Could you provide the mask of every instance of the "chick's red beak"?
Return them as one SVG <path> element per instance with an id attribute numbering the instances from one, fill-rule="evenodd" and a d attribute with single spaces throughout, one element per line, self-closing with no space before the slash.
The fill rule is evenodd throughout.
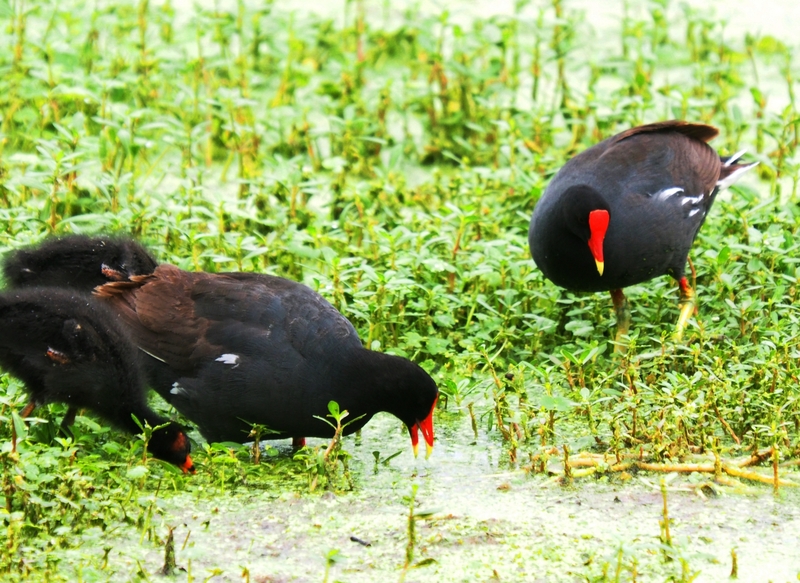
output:
<path id="1" fill-rule="evenodd" d="M 610 219 L 608 211 L 604 210 L 594 210 L 589 213 L 589 225 L 591 234 L 588 245 L 596 263 L 598 273 L 602 276 L 604 269 L 604 264 L 603 243 L 608 227 Z"/>
<path id="2" fill-rule="evenodd" d="M 195 474 L 196 470 L 190 457 L 191 456 L 187 455 L 184 463 L 179 466 L 183 471 L 185 475 L 185 473 Z"/>
<path id="3" fill-rule="evenodd" d="M 409 428 L 414 456 L 417 457 L 418 453 L 419 436 L 417 432 L 421 431 L 426 444 L 426 460 L 431 454 L 433 449 L 434 441 L 433 415 L 438 397 L 436 398 L 428 415 L 424 420 L 419 421 Z"/>
<path id="4" fill-rule="evenodd" d="M 175 437 L 170 449 L 177 458 L 185 454 L 185 457 L 183 463 L 174 462 L 185 474 L 188 473 L 195 474 L 196 472 L 191 458 L 189 452 L 191 449 L 191 444 L 188 437 L 184 431 L 180 431 Z"/>

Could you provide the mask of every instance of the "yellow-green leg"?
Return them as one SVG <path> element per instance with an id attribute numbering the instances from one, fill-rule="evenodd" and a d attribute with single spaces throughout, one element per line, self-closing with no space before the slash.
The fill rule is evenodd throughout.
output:
<path id="1" fill-rule="evenodd" d="M 616 352 L 624 353 L 627 342 L 626 337 L 630 328 L 631 314 L 628 301 L 622 289 L 610 290 L 610 292 L 615 311 L 617 322 L 616 344 L 615 349 Z"/>
<path id="2" fill-rule="evenodd" d="M 675 335 L 675 340 L 681 340 L 684 330 L 688 324 L 689 318 L 696 312 L 696 293 L 689 284 L 685 276 L 679 280 L 680 295 L 679 304 L 680 310 L 680 314 L 676 328 Z"/>

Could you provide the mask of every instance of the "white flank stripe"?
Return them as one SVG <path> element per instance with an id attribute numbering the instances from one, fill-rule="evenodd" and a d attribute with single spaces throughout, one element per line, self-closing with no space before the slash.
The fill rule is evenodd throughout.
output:
<path id="1" fill-rule="evenodd" d="M 238 366 L 239 362 L 239 356 L 235 354 L 224 354 L 216 359 L 216 362 L 221 362 L 225 364 L 230 365 Z"/>
<path id="2" fill-rule="evenodd" d="M 679 187 L 673 187 L 662 190 L 658 192 L 654 195 L 656 199 L 662 201 L 674 195 L 679 193 L 684 192 L 684 189 Z"/>
<path id="3" fill-rule="evenodd" d="M 693 205 L 699 203 L 704 199 L 704 196 L 705 195 L 701 194 L 693 197 L 685 197 L 682 202 L 681 205 L 691 204 Z"/>
<path id="4" fill-rule="evenodd" d="M 161 362 L 162 362 L 166 363 L 167 362 L 163 359 L 147 351 L 140 347 L 138 347 L 141 351 L 155 359 Z"/>

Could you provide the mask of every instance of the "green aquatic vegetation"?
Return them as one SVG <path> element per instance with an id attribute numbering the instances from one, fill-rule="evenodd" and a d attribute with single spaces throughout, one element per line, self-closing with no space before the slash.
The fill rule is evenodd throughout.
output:
<path id="1" fill-rule="evenodd" d="M 413 484 L 410 496 L 404 497 L 409 507 L 407 523 L 407 535 L 408 539 L 405 550 L 405 561 L 403 565 L 399 581 L 402 583 L 405 579 L 409 570 L 424 567 L 436 562 L 435 559 L 428 558 L 415 562 L 414 560 L 417 543 L 417 522 L 431 517 L 434 513 L 430 511 L 420 511 L 416 510 L 416 497 L 418 490 L 418 484 Z"/>
<path id="2" fill-rule="evenodd" d="M 328 446 L 319 446 L 312 448 L 305 447 L 295 454 L 294 458 L 305 463 L 309 479 L 309 488 L 312 492 L 321 486 L 333 490 L 351 490 L 354 486 L 353 479 L 349 469 L 348 460 L 350 455 L 342 446 L 343 432 L 347 425 L 360 418 L 351 419 L 343 424 L 343 420 L 350 414 L 345 410 L 341 410 L 335 401 L 330 401 L 328 405 L 329 413 L 328 418 L 317 417 L 330 425 L 335 432 Z"/>
<path id="3" fill-rule="evenodd" d="M 366 346 L 415 359 L 434 376 L 441 389 L 436 448 L 429 464 L 408 462 L 407 435 L 399 424 L 377 418 L 357 438 L 313 443 L 296 454 L 268 439 L 268 428 L 254 428 L 255 445 L 206 444 L 194 433 L 195 477 L 146 456 L 147 435 L 125 436 L 80 415 L 68 436 L 57 429 L 66 408 L 54 404 L 21 421 L 26 395 L 16 380 L 0 376 L 0 461 L 2 465 L 0 573 L 11 580 L 146 580 L 163 568 L 186 578 L 276 576 L 365 581 L 412 577 L 416 558 L 425 556 L 425 580 L 561 580 L 718 579 L 736 570 L 744 580 L 755 572 L 752 546 L 713 534 L 697 548 L 698 510 L 689 494 L 669 493 L 670 547 L 658 537 L 662 498 L 640 493 L 642 471 L 682 471 L 667 486 L 708 496 L 701 484 L 714 479 L 724 504 L 759 479 L 777 490 L 773 520 L 783 520 L 800 449 L 797 292 L 800 239 L 796 51 L 777 37 L 730 29 L 710 11 L 665 0 L 625 1 L 615 29 L 600 30 L 568 0 L 514 3 L 514 13 L 465 21 L 455 9 L 433 13 L 390 3 L 344 2 L 344 16 L 336 21 L 271 3 L 104 2 L 0 0 L 0 252 L 65 232 L 125 232 L 140 238 L 159 258 L 185 269 L 259 271 L 302 281 L 321 293 L 353 322 Z M 567 294 L 545 280 L 530 259 L 526 237 L 531 210 L 550 178 L 570 156 L 629 126 L 668 117 L 707 122 L 722 129 L 714 145 L 725 156 L 746 147 L 759 168 L 717 200 L 692 250 L 700 306 L 680 345 L 669 337 L 677 315 L 677 289 L 667 277 L 627 289 L 634 320 L 625 356 L 613 355 L 614 312 L 605 294 Z M 641 513 L 619 518 L 635 535 L 583 520 L 586 510 L 560 514 L 558 503 L 580 491 L 609 511 L 617 503 L 591 492 L 594 486 L 643 499 Z M 732 512 L 714 508 L 741 532 L 762 524 L 750 499 Z M 795 577 L 800 568 L 785 555 L 771 557 L 780 579 Z M 254 535 L 265 547 L 242 554 L 232 545 Z M 442 511 L 421 519 L 415 503 Z M 217 546 L 238 557 L 235 571 Z M 347 535 L 373 542 L 353 549 Z M 473 498 L 460 504 L 461 488 Z"/>

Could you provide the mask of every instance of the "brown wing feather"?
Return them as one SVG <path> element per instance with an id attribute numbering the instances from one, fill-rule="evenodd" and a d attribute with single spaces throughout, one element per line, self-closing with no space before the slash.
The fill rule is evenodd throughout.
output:
<path id="1" fill-rule="evenodd" d="M 191 370 L 196 359 L 220 354 L 221 348 L 208 343 L 205 339 L 209 321 L 196 315 L 191 294 L 194 283 L 199 279 L 207 278 L 209 274 L 185 272 L 171 265 L 164 264 L 157 267 L 153 275 L 133 276 L 130 282 L 113 282 L 97 288 L 95 294 L 108 302 L 130 330 L 137 346 L 144 351 L 180 370 Z"/>
<path id="2" fill-rule="evenodd" d="M 681 180 L 686 180 L 691 175 L 686 171 L 690 169 L 694 172 L 694 178 L 696 191 L 686 193 L 691 196 L 703 193 L 708 197 L 715 189 L 720 176 L 721 164 L 719 156 L 716 151 L 705 143 L 696 140 L 690 141 L 683 140 L 684 144 L 679 148 L 674 148 L 676 155 L 669 167 L 670 173 L 673 177 L 676 184 L 682 184 Z"/>
<path id="3" fill-rule="evenodd" d="M 673 132 L 679 133 L 703 142 L 707 142 L 716 137 L 720 133 L 715 127 L 703 124 L 692 123 L 680 120 L 668 120 L 631 128 L 614 136 L 613 143 L 618 142 L 634 135 L 646 133 Z"/>
<path id="4" fill-rule="evenodd" d="M 717 129 L 710 126 L 685 122 L 678 120 L 671 120 L 632 128 L 609 139 L 607 145 L 603 150 L 600 158 L 606 158 L 606 166 L 615 154 L 642 164 L 649 155 L 672 153 L 665 159 L 666 169 L 674 185 L 679 185 L 685 189 L 687 196 L 705 195 L 709 197 L 715 188 L 720 175 L 721 161 L 716 151 L 705 142 L 718 134 Z M 622 141 L 628 139 L 636 139 L 636 148 L 626 147 L 630 143 Z"/>

